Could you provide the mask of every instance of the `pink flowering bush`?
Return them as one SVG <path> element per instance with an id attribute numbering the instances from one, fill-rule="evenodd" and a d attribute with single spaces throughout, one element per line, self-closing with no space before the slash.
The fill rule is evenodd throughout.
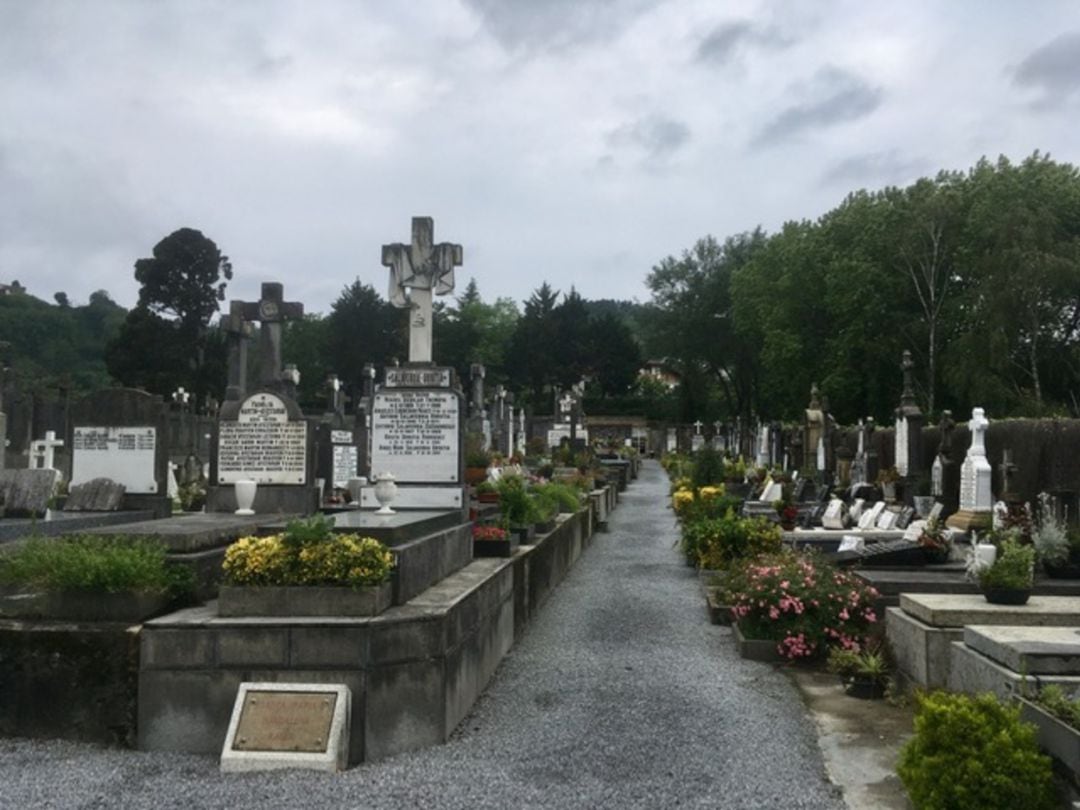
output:
<path id="1" fill-rule="evenodd" d="M 878 618 L 872 606 L 878 593 L 849 572 L 842 571 L 815 556 L 788 551 L 749 559 L 739 567 L 730 581 L 734 617 L 746 638 L 776 640 L 779 654 L 788 659 L 804 659 L 823 653 L 832 646 L 857 652 L 863 648 Z"/>

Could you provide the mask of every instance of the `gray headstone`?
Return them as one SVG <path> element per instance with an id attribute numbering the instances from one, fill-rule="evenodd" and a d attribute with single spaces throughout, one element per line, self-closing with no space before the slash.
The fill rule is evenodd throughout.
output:
<path id="1" fill-rule="evenodd" d="M 83 484 L 72 486 L 69 491 L 68 497 L 64 507 L 64 512 L 93 512 L 116 511 L 120 509 L 125 491 L 124 486 L 107 478 L 95 478 Z"/>
<path id="2" fill-rule="evenodd" d="M 60 473 L 53 469 L 20 469 L 0 471 L 0 487 L 7 516 L 42 516 L 48 507 L 49 501 L 55 493 L 60 480 Z"/>

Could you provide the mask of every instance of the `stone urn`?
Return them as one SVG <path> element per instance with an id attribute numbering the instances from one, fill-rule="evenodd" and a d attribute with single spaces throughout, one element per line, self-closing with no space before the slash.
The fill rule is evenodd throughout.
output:
<path id="1" fill-rule="evenodd" d="M 252 507 L 254 502 L 257 489 L 257 484 L 254 480 L 248 479 L 240 479 L 235 482 L 234 489 L 237 507 L 234 514 L 241 515 L 254 515 L 255 511 Z"/>
<path id="2" fill-rule="evenodd" d="M 379 503 L 381 507 L 374 513 L 381 515 L 392 515 L 397 513 L 390 506 L 397 494 L 396 478 L 390 473 L 386 472 L 379 475 L 375 478 L 376 483 L 374 488 L 374 492 L 376 499 Z"/>

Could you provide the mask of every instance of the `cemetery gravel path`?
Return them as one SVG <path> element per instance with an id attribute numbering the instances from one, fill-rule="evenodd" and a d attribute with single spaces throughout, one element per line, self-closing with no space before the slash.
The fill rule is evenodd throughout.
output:
<path id="1" fill-rule="evenodd" d="M 490 686 L 447 745 L 358 766 L 341 775 L 293 772 L 221 776 L 215 757 L 109 750 L 72 743 L 0 739 L 0 807 L 7 808 L 248 808 L 631 808 L 844 808 L 838 791 L 826 778 L 814 727 L 793 684 L 771 665 L 742 661 L 735 652 L 729 629 L 709 624 L 695 575 L 672 547 L 677 532 L 667 501 L 667 480 L 657 463 L 650 461 L 620 500 L 606 533 L 599 534 L 500 666 Z"/>

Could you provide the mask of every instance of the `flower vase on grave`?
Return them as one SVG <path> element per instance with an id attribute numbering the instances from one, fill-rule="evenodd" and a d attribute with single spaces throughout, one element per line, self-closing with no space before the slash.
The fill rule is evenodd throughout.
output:
<path id="1" fill-rule="evenodd" d="M 376 484 L 374 490 L 376 499 L 380 503 L 380 507 L 375 514 L 382 515 L 392 515 L 397 513 L 390 506 L 397 494 L 397 488 L 395 476 L 390 473 L 382 473 L 376 477 Z"/>
<path id="2" fill-rule="evenodd" d="M 253 505 L 257 489 L 257 484 L 254 480 L 248 479 L 240 479 L 235 482 L 234 488 L 237 506 L 234 514 L 241 515 L 255 515 Z"/>

